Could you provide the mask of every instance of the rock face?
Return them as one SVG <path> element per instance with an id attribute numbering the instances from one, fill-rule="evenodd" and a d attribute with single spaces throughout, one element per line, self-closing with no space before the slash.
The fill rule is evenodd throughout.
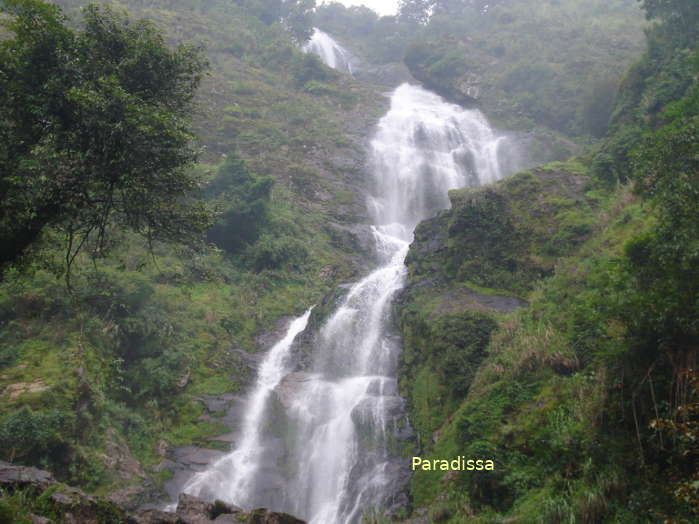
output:
<path id="1" fill-rule="evenodd" d="M 304 371 L 308 369 L 311 363 L 316 340 L 320 330 L 332 313 L 336 310 L 337 306 L 349 291 L 352 284 L 344 284 L 339 286 L 324 296 L 320 303 L 316 305 L 310 315 L 306 329 L 296 337 L 291 348 L 291 353 L 294 360 L 295 369 L 298 371 Z"/>
<path id="2" fill-rule="evenodd" d="M 477 105 L 480 100 L 482 91 L 482 77 L 476 71 L 468 71 L 460 76 L 449 77 L 447 78 L 436 77 L 430 73 L 428 68 L 421 65 L 413 64 L 410 73 L 428 89 L 434 91 L 448 100 L 467 107 L 472 107 Z"/>
<path id="3" fill-rule="evenodd" d="M 154 487 L 144 471 L 139 461 L 132 455 L 128 446 L 111 427 L 106 433 L 105 444 L 105 452 L 103 459 L 106 466 L 114 473 L 116 478 L 126 487 L 110 491 L 108 499 L 123 508 L 134 509 L 147 500 L 153 495 Z"/>
<path id="4" fill-rule="evenodd" d="M 311 374 L 303 372 L 294 372 L 285 376 L 275 389 L 275 393 L 278 400 L 284 408 L 288 409 L 292 407 L 294 401 L 300 389 L 303 388 L 304 384 L 310 380 Z"/>
<path id="5" fill-rule="evenodd" d="M 131 517 L 114 503 L 104 499 L 86 494 L 80 490 L 60 484 L 55 479 L 50 473 L 36 468 L 19 466 L 0 461 L 0 494 L 10 494 L 17 490 L 26 490 L 25 493 L 33 494 L 37 497 L 48 490 L 41 507 L 50 514 L 60 514 L 61 521 L 71 524 L 79 524 L 109 522 L 123 522 L 129 524 L 134 524 L 138 522 Z M 35 514 L 28 517 L 35 522 L 47 522 L 38 510 L 33 510 Z M 20 511 L 28 508 L 20 507 Z"/>
<path id="6" fill-rule="evenodd" d="M 402 62 L 398 63 L 390 63 L 378 65 L 359 62 L 353 75 L 359 80 L 379 86 L 388 88 L 392 88 L 404 82 L 409 82 L 414 80 L 408 69 Z"/>
<path id="7" fill-rule="evenodd" d="M 129 514 L 110 501 L 103 498 L 86 494 L 80 490 L 58 483 L 50 473 L 36 468 L 20 466 L 0 461 L 0 502 L 4 494 L 11 494 L 17 490 L 31 490 L 26 492 L 37 498 L 42 495 L 41 511 L 34 509 L 30 511 L 27 504 L 31 506 L 33 501 L 25 499 L 22 507 L 12 508 L 21 513 L 11 513 L 8 518 L 14 519 L 14 515 L 21 515 L 38 524 L 50 524 L 55 517 L 68 524 L 99 524 L 108 522 L 128 524 L 302 524 L 305 522 L 287 514 L 275 512 L 262 508 L 246 513 L 240 508 L 218 500 L 211 502 L 186 494 L 180 494 L 175 512 L 167 512 L 154 509 L 143 510 Z M 50 518 L 37 514 L 45 511 Z M 1 521 L 4 514 L 0 514 Z"/>

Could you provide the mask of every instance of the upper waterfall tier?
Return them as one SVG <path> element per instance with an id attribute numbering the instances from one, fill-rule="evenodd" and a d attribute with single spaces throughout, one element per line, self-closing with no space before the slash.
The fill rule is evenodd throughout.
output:
<path id="1" fill-rule="evenodd" d="M 325 64 L 333 69 L 352 74 L 351 56 L 348 52 L 328 34 L 314 27 L 314 31 L 310 40 L 304 45 L 303 50 L 318 55 Z"/>
<path id="2" fill-rule="evenodd" d="M 371 159 L 375 185 L 369 205 L 376 224 L 401 224 L 410 233 L 418 222 L 449 206 L 448 190 L 491 183 L 503 176 L 500 157 L 509 153 L 505 147 L 506 137 L 495 133 L 481 112 L 445 102 L 441 97 L 418 86 L 404 83 L 394 91 L 389 112 L 379 121 L 377 133 L 371 143 L 372 155 Z"/>

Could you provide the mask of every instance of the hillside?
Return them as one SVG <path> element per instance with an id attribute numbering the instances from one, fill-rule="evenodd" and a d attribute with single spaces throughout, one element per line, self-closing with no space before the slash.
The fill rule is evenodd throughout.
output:
<path id="1" fill-rule="evenodd" d="M 399 16 L 379 18 L 367 9 L 325 5 L 310 13 L 308 2 L 210 1 L 128 0 L 94 10 L 115 28 L 132 28 L 147 42 L 140 52 L 191 42 L 208 64 L 190 117 L 177 116 L 198 137 L 186 152 L 197 159 L 174 172 L 189 190 L 161 205 L 201 204 L 203 229 L 192 226 L 196 242 L 151 237 L 117 214 L 87 232 L 76 252 L 71 220 L 47 222 L 34 240 L 0 268 L 0 467 L 0 518 L 26 519 L 28 510 L 68 523 L 65 492 L 106 522 L 130 522 L 125 510 L 177 497 L 185 481 L 240 444 L 247 401 L 265 351 L 285 335 L 292 319 L 317 304 L 292 350 L 293 367 L 270 391 L 271 419 L 260 418 L 258 454 L 266 458 L 259 486 L 293 500 L 275 511 L 324 501 L 279 485 L 321 471 L 322 490 L 341 479 L 359 492 L 349 514 L 366 522 L 654 522 L 693 523 L 699 514 L 697 373 L 699 272 L 698 220 L 699 7 L 694 0 L 544 0 L 405 2 Z M 430 148 L 459 138 L 463 122 L 490 133 L 478 155 L 497 159 L 498 143 L 525 150 L 515 164 L 532 167 L 494 184 L 449 191 L 450 208 L 418 224 L 411 243 L 412 215 L 403 222 L 393 218 L 390 196 L 418 186 L 421 213 L 440 198 L 433 191 L 446 168 L 462 169 L 479 182 L 474 150 Z M 299 48 L 312 23 L 338 38 L 360 63 L 354 77 L 336 72 Z M 61 155 L 46 154 L 55 133 L 47 133 L 16 170 L 40 175 L 25 184 L 38 201 L 52 163 L 63 167 Z M 413 85 L 404 99 L 426 104 L 429 126 L 400 104 L 390 107 L 385 92 L 406 78 L 468 108 L 479 107 L 496 125 Z M 79 41 L 87 19 L 82 0 L 59 0 L 67 22 L 39 28 L 59 43 Z M 494 460 L 495 471 L 407 470 L 414 456 L 436 461 L 464 457 Z M 221 506 L 203 492 L 206 522 L 220 516 L 254 522 L 269 515 Z M 2 195 L 0 241 L 32 215 L 6 212 L 27 202 Z M 0 87 L 13 83 L 13 32 L 2 26 Z M 361 458 L 351 474 L 333 469 L 340 445 Z M 39 0 L 0 0 L 4 21 L 18 4 L 51 13 Z M 371 143 L 379 118 L 392 110 L 394 121 L 379 145 Z M 41 489 L 26 484 L 5 461 L 50 471 L 29 470 Z M 378 199 L 371 169 L 398 180 Z M 12 137 L 16 127 L 7 110 L 0 118 L 0 137 Z M 24 178 L 0 173 L 0 189 L 22 187 Z M 283 462 L 297 456 L 316 458 L 328 449 L 336 453 L 312 464 Z M 395 490 L 389 504 L 369 504 L 386 485 Z M 372 460 L 385 465 L 387 484 L 374 483 Z M 323 368 L 312 358 L 331 365 L 328 380 L 308 389 Z M 54 107 L 54 99 L 27 107 L 27 115 Z M 357 355 L 362 359 L 362 375 L 346 377 Z M 113 89 L 115 74 L 97 78 L 95 85 Z M 68 92 L 71 101 L 95 101 L 78 89 Z M 324 425 L 316 422 L 335 408 L 343 413 Z M 76 72 L 91 54 L 65 62 Z M 0 162 L 13 166 L 10 150 L 0 148 Z M 137 151 L 126 149 L 117 155 L 125 164 Z M 371 155 L 382 148 L 389 153 L 382 164 Z M 362 402 L 345 405 L 353 388 Z M 292 433 L 305 422 L 315 431 Z M 420 163 L 430 157 L 440 168 Z"/>
<path id="2" fill-rule="evenodd" d="M 548 131 L 548 142 L 558 134 L 584 141 L 604 135 L 622 74 L 641 53 L 643 46 L 643 13 L 636 0 L 555 1 L 500 0 L 495 2 L 473 1 L 454 2 L 438 0 L 433 2 L 406 2 L 397 17 L 378 17 L 369 10 L 358 7 L 346 8 L 334 2 L 318 8 L 315 23 L 358 51 L 365 61 L 358 64 L 359 74 L 365 69 L 371 79 L 381 70 L 392 71 L 394 62 L 404 62 L 413 76 L 428 88 L 457 103 L 480 107 L 503 128 Z"/>
<path id="3" fill-rule="evenodd" d="M 129 232 L 112 227 L 108 252 L 97 257 L 87 252 L 79 254 L 71 269 L 72 290 L 66 290 L 62 231 L 48 229 L 20 263 L 5 270 L 0 289 L 2 333 L 0 337 L 0 439 L 3 459 L 51 468 L 58 478 L 110 496 L 130 506 L 150 500 L 173 474 L 163 457 L 176 447 L 194 444 L 225 450 L 230 441 L 211 440 L 235 430 L 236 420 L 221 421 L 222 411 L 208 411 L 204 399 L 213 398 L 230 405 L 254 375 L 255 353 L 269 346 L 288 317 L 308 307 L 336 285 L 363 270 L 368 249 L 364 199 L 364 140 L 383 107 L 382 96 L 302 55 L 289 34 L 276 24 L 268 25 L 241 6 L 225 2 L 187 5 L 119 3 L 113 9 L 127 9 L 131 19 L 147 18 L 164 31 L 170 43 L 189 41 L 204 44 L 211 67 L 198 94 L 194 127 L 204 151 L 195 170 L 209 185 L 204 194 L 222 213 L 219 225 L 209 238 L 217 244 L 201 250 L 161 242 L 151 245 Z M 60 3 L 73 24 L 80 26 L 80 2 Z M 242 177 L 248 186 L 231 186 L 226 177 Z M 242 227 L 249 231 L 235 241 Z"/>
<path id="4" fill-rule="evenodd" d="M 419 225 L 408 259 L 409 283 L 396 305 L 405 346 L 401 359 L 401 390 L 410 403 L 410 417 L 420 437 L 413 453 L 429 459 L 464 456 L 495 460 L 495 472 L 416 471 L 411 486 L 416 521 L 473 522 L 515 521 L 524 522 L 693 522 L 699 510 L 696 487 L 696 271 L 697 105 L 697 38 L 695 27 L 683 32 L 678 28 L 685 20 L 661 11 L 661 20 L 650 35 L 648 51 L 623 82 L 610 132 L 596 152 L 568 162 L 544 165 L 489 187 L 451 192 L 452 209 Z M 658 90 L 658 79 L 672 71 L 684 71 Z M 695 5 L 687 14 L 698 15 Z"/>

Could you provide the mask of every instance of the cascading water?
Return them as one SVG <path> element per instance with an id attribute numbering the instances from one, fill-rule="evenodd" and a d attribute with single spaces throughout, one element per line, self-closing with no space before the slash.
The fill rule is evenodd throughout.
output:
<path id="1" fill-rule="evenodd" d="M 235 450 L 189 482 L 184 491 L 199 495 L 222 498 L 248 509 L 263 506 L 285 511 L 318 524 L 358 522 L 368 509 L 391 507 L 399 495 L 407 469 L 405 462 L 391 454 L 390 448 L 406 425 L 403 401 L 397 394 L 396 369 L 400 346 L 391 330 L 391 300 L 404 284 L 406 271 L 404 263 L 415 225 L 422 220 L 449 206 L 448 189 L 493 182 L 502 177 L 499 159 L 506 137 L 496 136 L 481 113 L 456 106 L 419 87 L 404 83 L 393 92 L 390 110 L 381 120 L 371 145 L 371 164 L 374 184 L 369 204 L 380 267 L 350 287 L 338 306 L 315 335 L 305 369 L 291 371 L 294 337 L 304 328 L 309 313 L 294 321 L 285 339 L 269 352 L 260 370 L 260 377 L 248 404 L 241 441 Z"/>
<path id="2" fill-rule="evenodd" d="M 319 56 L 322 61 L 328 66 L 334 69 L 351 74 L 352 70 L 350 54 L 328 34 L 314 27 L 314 31 L 309 41 L 303 47 L 304 51 L 313 53 Z"/>
<path id="3" fill-rule="evenodd" d="M 267 409 L 269 398 L 286 373 L 290 371 L 289 349 L 297 335 L 305 329 L 311 312 L 312 308 L 291 322 L 284 338 L 272 347 L 260 365 L 257 381 L 247 402 L 239 444 L 232 452 L 225 456 L 204 472 L 194 475 L 184 487 L 184 492 L 221 498 L 232 501 L 246 500 L 254 486 L 258 467 L 265 449 L 261 445 L 263 439 L 261 434 L 264 418 L 267 414 Z"/>

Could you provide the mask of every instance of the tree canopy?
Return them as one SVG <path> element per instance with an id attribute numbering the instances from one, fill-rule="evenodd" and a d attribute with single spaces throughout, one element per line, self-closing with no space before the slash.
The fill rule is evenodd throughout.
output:
<path id="1" fill-rule="evenodd" d="M 126 227 L 150 239 L 194 242 L 210 224 L 210 214 L 201 202 L 192 196 L 200 181 L 187 169 L 198 157 L 188 125 L 194 95 L 208 64 L 199 48 L 183 44 L 172 50 L 150 22 L 134 21 L 105 7 L 85 7 L 81 29 L 69 29 L 59 8 L 38 0 L 0 0 L 0 12 L 10 15 L 4 24 L 14 37 L 0 43 L 0 229 L 0 264 L 15 261 L 48 225 L 64 230 L 68 238 L 67 263 L 89 240 L 95 254 L 104 249 L 106 233 L 111 225 Z"/>

